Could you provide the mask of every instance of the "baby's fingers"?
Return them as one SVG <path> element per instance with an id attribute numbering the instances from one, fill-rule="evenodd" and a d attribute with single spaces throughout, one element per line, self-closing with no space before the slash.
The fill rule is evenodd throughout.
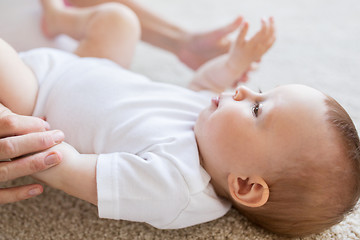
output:
<path id="1" fill-rule="evenodd" d="M 259 31 L 250 39 L 250 42 L 257 43 L 262 42 L 262 44 L 265 40 L 267 35 L 268 29 L 268 25 L 263 17 L 261 20 L 261 27 Z"/>
<path id="2" fill-rule="evenodd" d="M 274 21 L 273 17 L 270 17 L 269 20 L 268 25 L 268 29 L 266 35 L 266 44 L 268 48 L 272 46 L 276 38 L 275 33 L 275 28 Z"/>
<path id="3" fill-rule="evenodd" d="M 269 19 L 269 35 L 273 35 L 275 31 L 275 28 L 274 19 L 275 18 L 271 17 Z"/>
<path id="4" fill-rule="evenodd" d="M 245 21 L 241 27 L 241 29 L 235 43 L 235 46 L 241 46 L 245 41 L 245 39 L 249 26 L 248 22 Z"/>
<path id="5" fill-rule="evenodd" d="M 265 45 L 263 46 L 269 47 L 272 45 L 275 40 L 275 30 L 273 17 L 271 17 L 267 20 L 264 19 L 266 18 L 262 18 L 261 21 L 261 28 L 258 33 L 254 36 L 254 41 L 257 42 L 263 42 L 261 43 Z"/>
<path id="6" fill-rule="evenodd" d="M 261 37 L 267 39 L 271 37 L 274 33 L 274 22 L 273 17 L 271 17 L 267 20 L 264 18 L 261 19 L 261 30 L 259 31 L 259 35 L 261 35 Z"/>
<path id="7" fill-rule="evenodd" d="M 268 25 L 265 19 L 266 18 L 262 18 L 261 21 L 261 28 L 260 33 L 264 36 L 266 36 L 268 32 L 269 28 L 269 23 Z"/>
<path id="8" fill-rule="evenodd" d="M 269 20 L 270 24 L 270 30 L 269 32 L 270 38 L 272 41 L 273 42 L 274 42 L 276 37 L 275 34 L 275 27 L 274 18 L 272 17 L 271 16 Z"/>

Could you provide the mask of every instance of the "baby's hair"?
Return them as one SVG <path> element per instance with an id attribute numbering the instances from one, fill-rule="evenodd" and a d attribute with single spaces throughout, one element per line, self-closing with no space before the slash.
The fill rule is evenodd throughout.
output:
<path id="1" fill-rule="evenodd" d="M 355 182 L 354 188 L 352 194 L 353 198 L 348 208 L 345 212 L 349 212 L 354 208 L 356 204 L 359 199 L 360 193 L 360 140 L 355 126 L 347 112 L 342 107 L 338 102 L 331 97 L 327 95 L 326 104 L 328 108 L 327 115 L 327 120 L 336 131 L 340 140 L 344 152 L 352 170 L 351 176 Z"/>
<path id="2" fill-rule="evenodd" d="M 292 166 L 287 166 L 281 169 L 270 178 L 276 180 L 269 181 L 270 195 L 269 201 L 263 207 L 251 208 L 233 204 L 239 211 L 255 223 L 273 232 L 289 236 L 301 236 L 320 232 L 342 221 L 346 215 L 350 213 L 354 208 L 360 196 L 360 156 L 359 137 L 354 124 L 345 110 L 332 97 L 326 97 L 325 104 L 327 108 L 326 115 L 326 120 L 329 125 L 329 130 L 335 132 L 335 138 L 329 140 L 339 144 L 339 154 L 335 154 L 334 167 L 318 163 L 327 161 L 316 161 L 320 156 L 310 156 L 306 153 L 301 156 L 295 156 L 296 165 Z M 314 164 L 301 164 L 310 161 Z"/>

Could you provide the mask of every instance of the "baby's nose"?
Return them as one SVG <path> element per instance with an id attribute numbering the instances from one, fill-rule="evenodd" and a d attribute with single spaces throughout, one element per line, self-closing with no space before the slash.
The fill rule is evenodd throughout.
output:
<path id="1" fill-rule="evenodd" d="M 254 92 L 248 88 L 244 86 L 241 86 L 237 88 L 234 95 L 233 94 L 233 99 L 237 101 L 239 101 L 243 100 L 247 98 L 255 98 L 257 97 L 257 93 Z"/>
<path id="2" fill-rule="evenodd" d="M 224 99 L 229 99 L 227 100 L 232 99 L 233 99 L 234 94 L 231 92 L 222 92 L 219 96 L 220 101 Z"/>

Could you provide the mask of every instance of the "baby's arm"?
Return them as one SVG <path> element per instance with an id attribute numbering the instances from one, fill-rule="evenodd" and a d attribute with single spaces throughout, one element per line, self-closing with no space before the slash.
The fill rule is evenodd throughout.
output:
<path id="1" fill-rule="evenodd" d="M 258 32 L 249 40 L 244 40 L 248 30 L 248 23 L 244 22 L 242 25 L 241 30 L 236 40 L 228 53 L 213 59 L 204 64 L 196 73 L 193 79 L 189 85 L 189 88 L 196 91 L 203 90 L 210 90 L 214 92 L 222 92 L 227 88 L 232 87 L 237 84 L 237 83 L 248 70 L 253 62 L 259 62 L 261 58 L 273 44 L 275 40 L 274 22 L 272 17 L 268 21 L 262 20 L 262 26 L 259 32 Z"/>
<path id="2" fill-rule="evenodd" d="M 7 43 L 4 40 L 0 39 L 0 103 L 7 107 L 13 112 L 17 114 L 24 115 L 31 115 L 35 104 L 37 94 L 38 84 L 37 80 L 34 74 L 31 70 L 21 59 L 18 55 L 16 51 Z"/>
<path id="3" fill-rule="evenodd" d="M 71 146 L 65 143 L 62 143 L 50 149 L 50 150 L 62 155 L 63 161 L 58 165 L 52 168 L 33 175 L 32 176 L 37 179 L 44 182 L 50 186 L 61 190 L 71 195 L 87 201 L 93 204 L 97 205 L 96 171 L 96 164 L 98 155 L 94 154 L 80 154 Z"/>

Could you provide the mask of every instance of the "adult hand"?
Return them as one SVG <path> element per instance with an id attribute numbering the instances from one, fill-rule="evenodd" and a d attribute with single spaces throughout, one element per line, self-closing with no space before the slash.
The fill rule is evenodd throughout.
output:
<path id="1" fill-rule="evenodd" d="M 63 141 L 65 135 L 59 130 L 49 131 L 49 126 L 46 122 L 39 118 L 34 117 L 17 115 L 13 113 L 0 103 L 0 160 L 12 159 L 12 161 L 0 162 L 0 183 L 4 182 L 41 171 L 51 167 L 57 164 L 61 161 L 61 155 L 57 152 L 52 151 L 46 152 L 45 150 Z M 31 184 L 31 185 L 8 188 L 0 188 L 0 204 L 9 203 L 33 197 L 42 193 L 43 189 L 40 184 Z"/>
<path id="2" fill-rule="evenodd" d="M 198 69 L 201 65 L 210 60 L 229 51 L 231 45 L 231 41 L 226 37 L 231 33 L 238 29 L 242 22 L 242 17 L 238 17 L 231 23 L 218 29 L 209 32 L 201 33 L 196 33 L 188 35 L 185 39 L 182 45 L 177 54 L 178 58 L 185 64 L 189 67 L 194 70 Z"/>

